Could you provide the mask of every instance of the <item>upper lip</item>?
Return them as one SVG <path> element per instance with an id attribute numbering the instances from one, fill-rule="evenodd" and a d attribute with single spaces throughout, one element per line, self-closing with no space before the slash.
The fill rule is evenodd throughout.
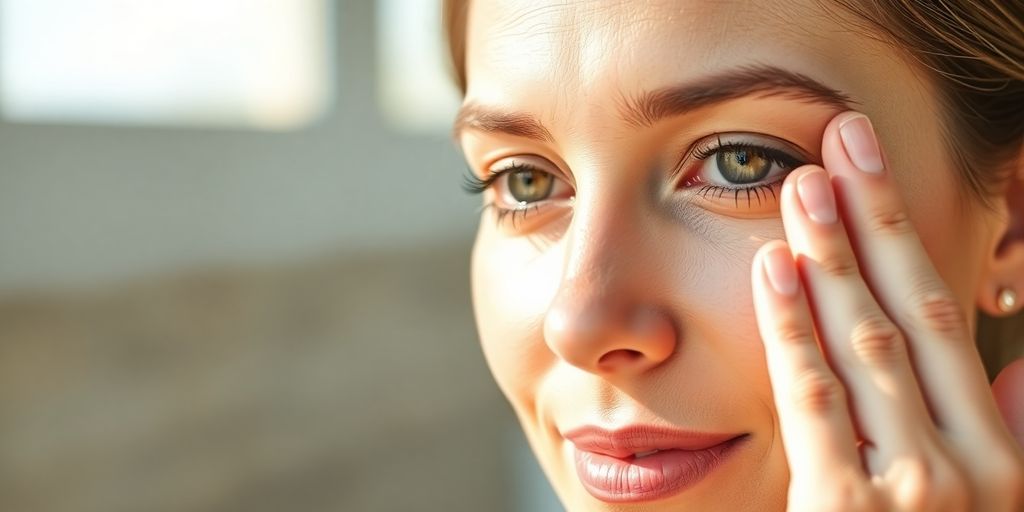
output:
<path id="1" fill-rule="evenodd" d="M 744 433 L 712 433 L 696 432 L 650 425 L 632 425 L 612 430 L 594 426 L 585 426 L 565 432 L 562 436 L 574 444 L 579 450 L 621 458 L 628 457 L 637 453 L 649 452 L 655 450 L 669 450 L 673 449 L 695 451 L 706 449 L 742 436 Z"/>

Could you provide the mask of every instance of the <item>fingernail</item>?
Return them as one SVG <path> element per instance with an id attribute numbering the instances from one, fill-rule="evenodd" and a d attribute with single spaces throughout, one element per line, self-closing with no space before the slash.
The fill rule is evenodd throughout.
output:
<path id="1" fill-rule="evenodd" d="M 868 118 L 863 115 L 858 115 L 843 122 L 839 129 L 840 135 L 847 153 L 852 163 L 863 172 L 876 174 L 882 172 L 884 168 L 874 131 Z"/>
<path id="2" fill-rule="evenodd" d="M 789 250 L 783 247 L 779 247 L 763 255 L 763 264 L 765 272 L 772 287 L 778 294 L 785 296 L 794 296 L 798 289 L 798 276 L 793 258 Z"/>
<path id="3" fill-rule="evenodd" d="M 807 173 L 799 177 L 797 184 L 797 192 L 804 209 L 811 220 L 819 224 L 832 224 L 838 220 L 836 205 L 830 181 L 826 172 L 820 170 Z"/>

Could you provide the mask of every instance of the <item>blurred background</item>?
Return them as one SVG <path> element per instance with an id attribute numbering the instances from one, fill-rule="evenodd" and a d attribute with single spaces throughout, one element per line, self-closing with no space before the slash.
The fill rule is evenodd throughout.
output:
<path id="1" fill-rule="evenodd" d="M 470 304 L 469 257 L 479 202 L 459 189 L 465 166 L 448 133 L 458 98 L 446 75 L 437 0 L 0 0 L 0 510 L 24 512 L 210 511 L 559 511 L 479 350 Z"/>

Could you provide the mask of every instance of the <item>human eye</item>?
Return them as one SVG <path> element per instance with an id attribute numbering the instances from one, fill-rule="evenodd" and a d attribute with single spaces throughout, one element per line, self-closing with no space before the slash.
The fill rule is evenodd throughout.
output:
<path id="1" fill-rule="evenodd" d="M 463 187 L 469 193 L 482 194 L 489 189 L 494 189 L 490 199 L 482 208 L 493 208 L 496 214 L 496 223 L 500 226 L 507 224 L 516 229 L 517 220 L 521 221 L 519 228 L 525 230 L 527 217 L 533 218 L 543 210 L 563 204 L 572 199 L 575 193 L 572 187 L 560 175 L 557 171 L 549 170 L 550 166 L 535 160 L 518 158 L 502 161 L 486 171 L 483 179 L 471 170 L 467 173 Z"/>
<path id="2" fill-rule="evenodd" d="M 765 135 L 725 133 L 713 135 L 695 143 L 684 158 L 681 170 L 683 174 L 682 188 L 691 190 L 707 206 L 713 209 L 768 213 L 778 211 L 778 193 L 788 172 L 810 161 L 803 151 L 792 144 L 777 138 Z"/>

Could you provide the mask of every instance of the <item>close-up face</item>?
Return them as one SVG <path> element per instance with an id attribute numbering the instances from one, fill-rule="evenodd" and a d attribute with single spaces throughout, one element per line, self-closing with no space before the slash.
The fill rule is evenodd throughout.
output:
<path id="1" fill-rule="evenodd" d="M 751 260 L 764 242 L 785 238 L 779 204 L 782 179 L 800 164 L 821 164 L 822 134 L 834 115 L 853 108 L 870 117 L 923 246 L 972 323 L 989 225 L 983 208 L 974 208 L 943 142 L 939 101 L 922 73 L 905 57 L 821 1 L 706 2 L 702 1 L 596 2 L 572 1 L 540 6 L 525 0 L 472 1 L 467 15 L 465 67 L 467 87 L 456 135 L 483 196 L 483 210 L 472 258 L 473 302 L 484 353 L 497 383 L 514 408 L 534 452 L 563 504 L 570 510 L 782 510 L 789 476 L 751 296 Z M 689 452 L 646 453 L 653 443 L 684 448 Z"/>

